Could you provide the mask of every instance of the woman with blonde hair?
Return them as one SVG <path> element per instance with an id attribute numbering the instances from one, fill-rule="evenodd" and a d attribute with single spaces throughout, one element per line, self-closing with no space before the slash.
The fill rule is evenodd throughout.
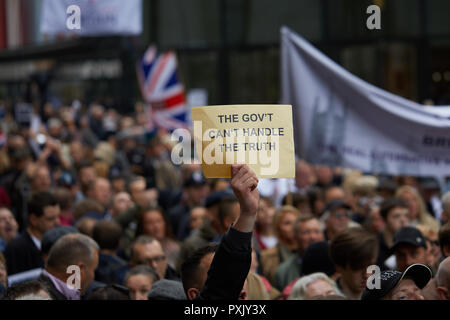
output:
<path id="1" fill-rule="evenodd" d="M 293 226 L 295 221 L 300 215 L 300 211 L 296 208 L 292 206 L 283 206 L 276 211 L 273 220 L 273 225 L 274 233 L 279 242 L 272 248 L 261 251 L 261 265 L 263 274 L 272 284 L 277 266 L 287 260 L 297 249 L 297 243 L 295 239 Z"/>
<path id="2" fill-rule="evenodd" d="M 438 221 L 426 211 L 425 203 L 420 195 L 416 189 L 410 186 L 401 186 L 397 191 L 395 196 L 400 198 L 406 202 L 409 210 L 410 221 L 410 225 L 415 226 L 422 224 L 430 227 L 433 231 L 438 232 L 440 225 Z"/>

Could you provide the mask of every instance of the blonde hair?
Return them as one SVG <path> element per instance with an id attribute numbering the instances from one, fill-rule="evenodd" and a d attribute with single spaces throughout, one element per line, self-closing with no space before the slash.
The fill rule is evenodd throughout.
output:
<path id="1" fill-rule="evenodd" d="M 300 211 L 296 208 L 292 206 L 288 205 L 285 205 L 276 210 L 273 220 L 273 230 L 275 235 L 279 240 L 281 235 L 280 233 L 279 226 L 280 225 L 283 218 L 286 213 L 293 213 L 297 219 L 300 215 Z"/>
<path id="2" fill-rule="evenodd" d="M 430 226 L 424 224 L 420 224 L 415 227 L 422 233 L 422 235 L 425 237 L 431 240 L 439 238 L 438 237 L 438 232 L 434 231 Z"/>
<path id="3" fill-rule="evenodd" d="M 415 200 L 418 204 L 419 209 L 418 216 L 418 220 L 419 224 L 423 224 L 430 227 L 433 231 L 438 232 L 440 226 L 439 222 L 428 213 L 426 209 L 425 204 L 421 196 L 418 191 L 414 188 L 406 185 L 399 188 L 396 192 L 395 197 L 401 198 L 406 193 L 412 194 Z"/>

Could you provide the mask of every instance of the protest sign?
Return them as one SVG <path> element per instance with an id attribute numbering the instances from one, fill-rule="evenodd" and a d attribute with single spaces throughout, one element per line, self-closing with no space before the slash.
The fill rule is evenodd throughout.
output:
<path id="1" fill-rule="evenodd" d="M 227 178 L 231 176 L 231 164 L 238 163 L 246 163 L 255 173 L 259 178 L 291 178 L 295 176 L 295 167 L 292 119 L 292 107 L 288 105 L 230 105 L 226 106 L 209 106 L 192 108 L 192 117 L 196 152 L 206 178 Z"/>

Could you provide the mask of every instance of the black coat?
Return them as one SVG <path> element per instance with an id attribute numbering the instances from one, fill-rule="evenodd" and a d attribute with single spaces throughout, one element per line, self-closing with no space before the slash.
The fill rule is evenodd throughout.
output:
<path id="1" fill-rule="evenodd" d="M 251 261 L 251 254 L 252 250 L 251 246 L 252 232 L 241 232 L 231 227 L 223 237 L 215 254 L 208 273 L 207 279 L 202 290 L 196 300 L 238 300 L 241 291 L 250 269 Z"/>
<path id="2" fill-rule="evenodd" d="M 9 276 L 17 273 L 26 271 L 37 268 L 43 268 L 44 264 L 41 254 L 41 251 L 37 248 L 28 232 L 25 232 L 15 239 L 10 242 L 7 246 L 5 250 L 4 254 L 7 264 L 7 269 Z"/>

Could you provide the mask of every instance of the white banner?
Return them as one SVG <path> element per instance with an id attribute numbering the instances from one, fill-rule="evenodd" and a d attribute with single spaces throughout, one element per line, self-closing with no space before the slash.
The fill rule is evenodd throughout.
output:
<path id="1" fill-rule="evenodd" d="M 41 32 L 45 34 L 77 34 L 83 36 L 110 35 L 139 35 L 142 31 L 142 0 L 44 0 L 42 8 L 41 23 Z"/>
<path id="2" fill-rule="evenodd" d="M 281 28 L 282 44 L 282 98 L 281 103 L 293 105 L 296 146 L 296 153 L 310 162 L 357 169 L 368 172 L 397 175 L 434 176 L 442 178 L 450 175 L 450 106 L 442 107 L 426 107 L 375 87 L 351 74 L 316 49 L 304 39 L 287 28 Z"/>

